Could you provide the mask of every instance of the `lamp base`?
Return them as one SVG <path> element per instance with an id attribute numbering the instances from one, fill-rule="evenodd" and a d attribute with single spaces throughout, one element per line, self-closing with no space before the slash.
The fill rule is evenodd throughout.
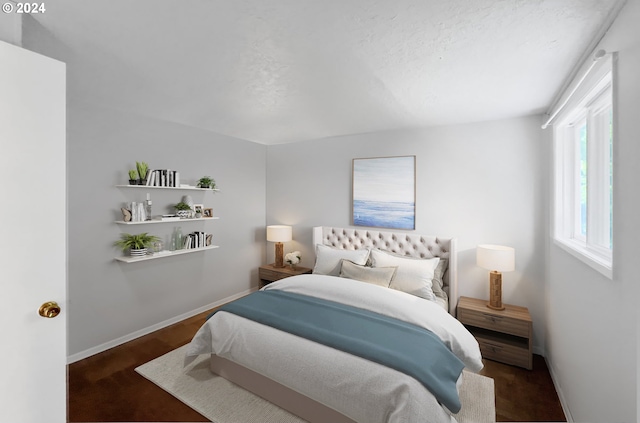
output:
<path id="1" fill-rule="evenodd" d="M 275 262 L 274 267 L 279 268 L 284 268 L 284 257 L 283 248 L 284 246 L 282 242 L 276 242 L 275 245 Z"/>
<path id="2" fill-rule="evenodd" d="M 502 303 L 501 294 L 502 289 L 502 285 L 501 281 L 502 277 L 501 273 L 496 271 L 490 271 L 490 298 L 489 303 L 486 304 L 488 308 L 495 310 L 504 310 L 505 308 Z"/>
<path id="3" fill-rule="evenodd" d="M 487 303 L 486 306 L 491 309 L 494 310 L 499 310 L 497 311 L 505 310 L 505 307 L 503 306 L 499 307 L 495 307 L 493 306 L 489 303 Z"/>

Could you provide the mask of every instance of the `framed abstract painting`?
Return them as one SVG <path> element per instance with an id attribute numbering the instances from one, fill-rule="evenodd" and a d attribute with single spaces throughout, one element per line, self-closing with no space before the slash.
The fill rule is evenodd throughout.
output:
<path id="1" fill-rule="evenodd" d="M 415 230 L 415 156 L 364 158 L 353 159 L 352 190 L 353 208 L 353 225 L 374 227 Z"/>

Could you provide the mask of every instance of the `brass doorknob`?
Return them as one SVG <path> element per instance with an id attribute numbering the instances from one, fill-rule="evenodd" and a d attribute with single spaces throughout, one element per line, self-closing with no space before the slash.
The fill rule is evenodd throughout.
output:
<path id="1" fill-rule="evenodd" d="M 54 301 L 50 301 L 43 304 L 42 305 L 39 309 L 39 315 L 46 318 L 53 318 L 59 315 L 61 310 L 59 305 Z"/>

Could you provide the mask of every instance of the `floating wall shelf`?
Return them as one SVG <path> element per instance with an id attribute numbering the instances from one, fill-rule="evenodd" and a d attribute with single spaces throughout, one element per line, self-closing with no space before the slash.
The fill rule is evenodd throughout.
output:
<path id="1" fill-rule="evenodd" d="M 200 252 L 207 250 L 219 248 L 219 246 L 215 245 L 210 245 L 210 246 L 188 249 L 184 249 L 172 251 L 166 251 L 159 253 L 155 253 L 140 257 L 136 257 L 126 256 L 115 257 L 115 260 L 127 263 L 130 263 L 144 261 L 162 258 L 171 257 L 184 254 Z"/>

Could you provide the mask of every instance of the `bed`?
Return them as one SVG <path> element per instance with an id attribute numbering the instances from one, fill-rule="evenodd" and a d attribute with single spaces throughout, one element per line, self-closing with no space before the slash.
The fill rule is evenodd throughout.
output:
<path id="1" fill-rule="evenodd" d="M 447 354 L 455 357 L 441 358 L 474 372 L 482 368 L 481 354 L 475 339 L 453 316 L 457 300 L 456 240 L 406 233 L 330 227 L 317 227 L 312 229 L 316 258 L 313 274 L 290 277 L 268 285 L 245 299 L 306 301 L 298 308 L 311 310 L 310 316 L 288 315 L 297 306 L 277 308 L 279 303 L 255 306 L 252 310 L 296 327 L 286 329 L 231 309 L 217 312 L 201 327 L 192 340 L 187 351 L 186 362 L 201 354 L 210 354 L 212 371 L 310 422 L 403 422 L 410 421 L 455 422 L 456 403 L 449 390 L 459 388 L 464 372 L 451 370 L 448 382 L 425 383 L 420 375 L 408 373 L 392 359 L 369 356 L 369 351 L 355 352 L 359 345 L 370 345 L 382 331 L 377 328 L 361 330 L 356 336 L 346 331 L 339 342 L 356 343 L 355 350 L 295 332 L 305 319 L 329 321 L 323 313 L 334 313 L 317 307 L 335 306 L 348 313 L 372 313 L 395 324 L 408 325 L 409 330 L 427 331 L 446 352 L 431 352 L 420 359 L 417 372 L 438 372 L 448 366 L 440 357 Z M 346 321 L 330 329 L 329 337 L 340 337 L 340 332 L 350 327 Z M 449 391 L 444 395 L 437 388 L 446 384 Z M 375 338 L 360 342 L 360 334 Z M 267 312 L 269 306 L 286 312 Z M 411 347 L 402 346 L 400 354 Z M 363 323 L 356 321 L 357 329 Z M 241 308 L 243 299 L 236 305 Z"/>

